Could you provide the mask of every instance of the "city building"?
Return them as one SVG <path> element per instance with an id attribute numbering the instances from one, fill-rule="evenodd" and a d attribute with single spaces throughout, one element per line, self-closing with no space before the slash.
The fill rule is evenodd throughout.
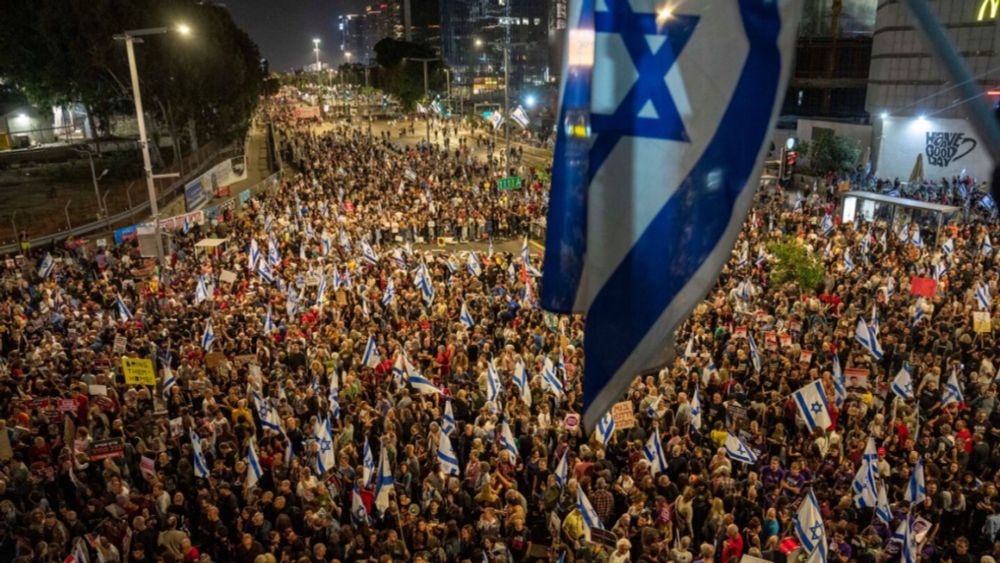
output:
<path id="1" fill-rule="evenodd" d="M 904 4 L 893 1 L 881 1 L 876 13 L 866 107 L 872 117 L 875 170 L 880 177 L 907 180 L 919 157 L 926 178 L 935 180 L 966 174 L 981 181 L 989 178 L 994 166 L 982 143 L 966 118 L 965 103 L 937 60 Z M 930 4 L 952 41 L 979 82 L 979 87 L 984 94 L 1000 89 L 1000 73 L 995 72 L 1000 64 L 1000 0 L 939 0 Z"/>
<path id="2" fill-rule="evenodd" d="M 550 8 L 547 2 L 535 0 L 510 0 L 508 5 L 499 0 L 441 0 L 440 8 L 441 52 L 446 64 L 455 71 L 455 83 L 459 88 L 472 86 L 472 95 L 494 95 L 503 91 L 504 51 L 509 32 L 510 85 L 513 93 L 545 85 L 551 81 L 549 39 L 549 24 Z"/>
<path id="3" fill-rule="evenodd" d="M 339 17 L 339 22 L 338 27 L 341 33 L 341 40 L 340 49 L 346 62 L 346 53 L 352 53 L 352 56 L 361 57 L 365 52 L 367 45 L 365 34 L 365 30 L 366 18 L 359 14 L 347 14 Z"/>
<path id="4" fill-rule="evenodd" d="M 865 122 L 868 118 L 865 105 L 875 13 L 875 0 L 805 0 L 796 49 L 795 65 L 789 84 L 782 112 L 784 116 L 824 118 Z"/>
<path id="5" fill-rule="evenodd" d="M 404 38 L 408 41 L 430 47 L 436 52 L 441 52 L 441 5 L 440 0 L 404 0 Z"/>

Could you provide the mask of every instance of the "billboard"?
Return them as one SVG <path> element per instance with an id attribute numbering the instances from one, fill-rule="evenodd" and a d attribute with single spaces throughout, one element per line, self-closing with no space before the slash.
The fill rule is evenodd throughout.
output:
<path id="1" fill-rule="evenodd" d="M 925 180 L 939 181 L 943 178 L 951 178 L 964 173 L 980 181 L 988 180 L 992 174 L 993 162 L 968 120 L 930 117 L 924 118 L 903 118 L 887 117 L 882 122 L 882 135 L 879 149 L 876 175 L 881 178 L 908 181 L 919 154 L 923 162 L 923 176 Z"/>
<path id="2" fill-rule="evenodd" d="M 214 197 L 228 197 L 230 193 L 230 185 L 247 178 L 247 173 L 245 156 L 241 155 L 224 160 L 217 164 L 198 177 L 185 185 L 185 196 L 186 210 L 195 211 Z"/>

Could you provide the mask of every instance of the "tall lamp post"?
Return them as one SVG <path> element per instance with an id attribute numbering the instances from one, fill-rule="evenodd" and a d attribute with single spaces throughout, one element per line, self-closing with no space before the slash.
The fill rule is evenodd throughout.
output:
<path id="1" fill-rule="evenodd" d="M 139 134 L 139 142 L 143 156 L 144 174 L 146 181 L 151 213 L 153 219 L 158 263 L 162 274 L 165 266 L 163 245 L 160 226 L 158 204 L 154 180 L 160 178 L 170 178 L 179 177 L 178 173 L 162 174 L 157 175 L 153 173 L 146 131 L 144 115 L 134 49 L 134 43 L 143 42 L 142 36 L 159 35 L 166 34 L 171 29 L 164 27 L 131 30 L 126 31 L 122 34 L 114 36 L 115 40 L 125 41 L 130 71 L 133 95 Z M 186 35 L 190 33 L 190 28 L 182 24 L 173 29 L 179 34 Z"/>
<path id="2" fill-rule="evenodd" d="M 316 59 L 316 67 L 318 82 L 322 85 L 321 67 L 319 53 L 319 45 L 321 40 L 318 38 L 313 38 L 314 48 L 314 52 Z"/>

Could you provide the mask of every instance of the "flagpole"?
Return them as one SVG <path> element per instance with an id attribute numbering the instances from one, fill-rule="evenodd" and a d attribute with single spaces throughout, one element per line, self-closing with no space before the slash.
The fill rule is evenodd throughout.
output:
<path id="1" fill-rule="evenodd" d="M 904 0 L 906 4 L 945 71 L 959 92 L 959 98 L 967 100 L 966 111 L 976 132 L 983 141 L 994 162 L 1000 164 L 1000 127 L 983 98 L 984 93 L 963 58 L 957 51 L 940 22 L 934 14 L 926 0 Z"/>

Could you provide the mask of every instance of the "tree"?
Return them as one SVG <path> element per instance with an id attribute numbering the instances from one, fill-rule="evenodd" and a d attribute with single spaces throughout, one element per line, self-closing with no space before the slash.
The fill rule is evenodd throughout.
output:
<path id="1" fill-rule="evenodd" d="M 818 172 L 824 173 L 828 171 L 839 172 L 852 169 L 856 166 L 861 154 L 861 148 L 857 142 L 845 137 L 828 134 L 816 136 L 810 143 L 801 143 L 800 150 L 804 153 L 808 154 L 811 167 Z"/>
<path id="2" fill-rule="evenodd" d="M 420 58 L 433 58 L 437 55 L 429 48 L 422 45 L 387 38 L 380 41 L 375 45 L 376 61 L 379 66 L 373 85 L 393 95 L 400 100 L 404 108 L 411 109 L 417 101 L 424 96 L 424 71 L 422 62 L 404 60 Z M 444 68 L 440 60 L 427 62 L 428 82 L 428 91 L 442 91 L 445 86 L 444 76 L 440 69 Z"/>
<path id="3" fill-rule="evenodd" d="M 775 258 L 774 263 L 770 270 L 771 279 L 777 284 L 782 285 L 790 282 L 796 284 L 802 292 L 815 292 L 823 281 L 825 271 L 821 262 L 805 245 L 793 237 L 785 236 L 782 240 L 768 243 L 768 252 Z"/>
<path id="4" fill-rule="evenodd" d="M 96 131 L 107 135 L 112 113 L 132 113 L 130 77 L 123 43 L 112 38 L 125 30 L 169 26 L 184 22 L 194 31 L 191 37 L 179 37 L 175 34 L 148 38 L 135 49 L 148 124 L 153 138 L 166 131 L 175 142 L 175 157 L 180 151 L 180 139 L 185 136 L 195 145 L 197 134 L 230 140 L 243 134 L 257 102 L 263 77 L 258 49 L 246 33 L 237 27 L 226 9 L 193 0 L 40 0 L 11 3 L 0 20 L 0 75 L 25 92 L 36 106 L 75 102 L 85 104 Z"/>

